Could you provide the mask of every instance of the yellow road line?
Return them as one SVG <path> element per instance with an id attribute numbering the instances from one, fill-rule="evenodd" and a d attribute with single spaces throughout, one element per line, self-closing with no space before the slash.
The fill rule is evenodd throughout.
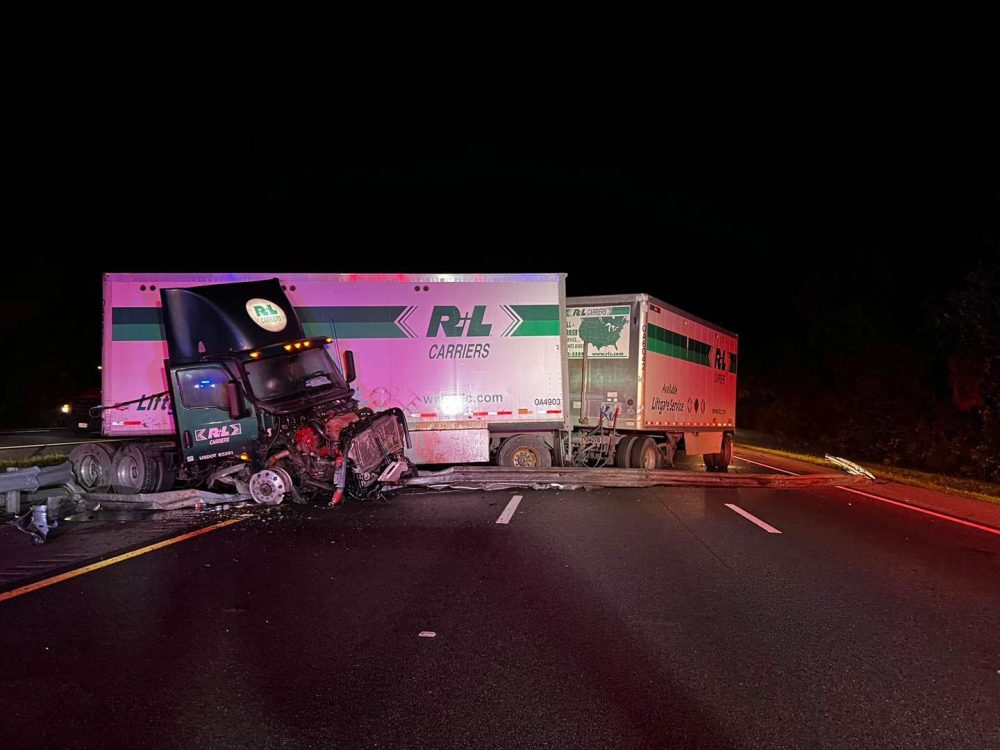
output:
<path id="1" fill-rule="evenodd" d="M 230 519 L 175 537 L 95 563 L 32 583 L 9 591 L 0 593 L 0 602 L 97 570 L 201 535 L 239 522 L 246 519 L 242 517 Z"/>

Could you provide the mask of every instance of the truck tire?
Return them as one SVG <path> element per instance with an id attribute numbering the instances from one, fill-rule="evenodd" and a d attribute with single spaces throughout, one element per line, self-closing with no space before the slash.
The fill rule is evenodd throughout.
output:
<path id="1" fill-rule="evenodd" d="M 662 456 L 656 443 L 652 437 L 639 437 L 634 439 L 630 452 L 630 462 L 631 468 L 635 468 L 653 470 L 662 468 Z"/>
<path id="2" fill-rule="evenodd" d="M 732 461 L 733 453 L 734 438 L 732 433 L 724 433 L 723 437 L 721 452 L 715 456 L 716 471 L 726 472 Z"/>
<path id="3" fill-rule="evenodd" d="M 549 446 L 540 438 L 529 435 L 516 435 L 506 439 L 502 444 L 498 453 L 497 462 L 498 466 L 525 468 L 537 468 L 550 467 L 552 463 L 552 455 Z"/>
<path id="4" fill-rule="evenodd" d="M 117 494 L 140 494 L 158 491 L 163 478 L 163 463 L 160 457 L 140 443 L 132 443 L 124 446 L 115 455 L 112 467 L 112 487 Z"/>
<path id="5" fill-rule="evenodd" d="M 719 453 L 705 454 L 704 458 L 707 471 L 726 473 L 729 466 L 732 460 L 733 452 L 733 437 L 732 433 L 723 433 L 721 449 Z"/>
<path id="6" fill-rule="evenodd" d="M 631 449 L 636 440 L 635 436 L 625 436 L 617 444 L 615 448 L 614 464 L 616 468 L 630 468 L 631 464 L 630 457 Z"/>
<path id="7" fill-rule="evenodd" d="M 112 487 L 114 448 L 104 443 L 87 443 L 75 447 L 70 453 L 68 458 L 72 466 L 75 481 L 84 492 L 93 493 L 107 493 Z"/>

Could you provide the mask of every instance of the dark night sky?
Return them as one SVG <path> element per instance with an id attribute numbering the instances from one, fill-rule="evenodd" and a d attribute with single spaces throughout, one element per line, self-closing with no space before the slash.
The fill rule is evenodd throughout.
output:
<path id="1" fill-rule="evenodd" d="M 898 340 L 921 338 L 916 321 L 927 304 L 955 286 L 978 261 L 1000 255 L 995 147 L 937 131 L 815 110 L 764 122 L 731 114 L 708 127 L 675 128 L 665 120 L 601 118 L 556 125 L 526 116 L 509 127 L 494 122 L 489 130 L 460 123 L 440 127 L 404 110 L 367 125 L 341 127 L 330 117 L 311 124 L 201 126 L 191 117 L 169 122 L 145 116 L 92 125 L 54 143 L 45 134 L 21 156 L 6 209 L 7 251 L 30 258 L 24 282 L 6 284 L 2 337 L 16 342 L 38 332 L 57 333 L 66 344 L 15 354 L 8 380 L 51 381 L 53 390 L 90 378 L 99 360 L 101 272 L 110 271 L 257 270 L 491 272 L 567 271 L 569 294 L 645 291 L 740 333 L 744 374 L 822 331 L 821 308 L 855 308 L 844 318 Z M 38 386 L 8 389 L 34 399 Z"/>

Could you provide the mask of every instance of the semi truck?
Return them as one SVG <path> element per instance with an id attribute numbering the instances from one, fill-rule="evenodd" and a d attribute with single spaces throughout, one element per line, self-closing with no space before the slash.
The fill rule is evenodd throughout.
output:
<path id="1" fill-rule="evenodd" d="M 708 470 L 725 470 L 731 460 L 736 398 L 737 336 L 643 293 L 566 299 L 564 274 L 106 274 L 104 281 L 103 403 L 102 433 L 152 447 L 188 433 L 164 360 L 170 358 L 171 298 L 162 291 L 271 280 L 307 339 L 330 341 L 324 348 L 358 357 L 351 399 L 368 415 L 392 413 L 403 426 L 408 463 L 428 465 L 492 462 L 507 467 L 585 466 L 653 469 L 671 467 L 678 450 L 703 456 Z M 117 478 L 125 458 L 110 457 L 105 463 L 121 492 L 136 484 Z M 261 387 L 250 380 L 244 389 L 251 394 Z M 283 444 L 295 444 L 295 433 L 288 432 Z M 369 466 L 366 481 L 378 481 Z M 166 485 L 168 469 L 156 486 Z"/>
<path id="2" fill-rule="evenodd" d="M 127 438 L 120 442 L 80 444 L 69 454 L 77 483 L 86 491 L 143 494 L 169 490 L 179 483 L 191 487 L 236 486 L 262 504 L 277 504 L 287 497 L 302 502 L 323 495 L 336 505 L 347 495 L 364 496 L 412 472 L 405 455 L 408 440 L 404 415 L 398 409 L 375 410 L 359 405 L 349 384 L 356 378 L 352 352 L 344 352 L 342 371 L 331 354 L 332 337 L 307 334 L 277 278 L 203 283 L 209 279 L 155 279 L 135 284 L 110 276 L 105 279 L 105 325 L 102 422 L 104 435 Z"/>

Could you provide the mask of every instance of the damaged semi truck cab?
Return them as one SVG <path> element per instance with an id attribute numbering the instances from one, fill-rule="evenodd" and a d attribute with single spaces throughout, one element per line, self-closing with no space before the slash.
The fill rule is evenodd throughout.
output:
<path id="1" fill-rule="evenodd" d="M 161 289 L 162 329 L 168 355 L 162 364 L 168 392 L 155 394 L 171 405 L 176 429 L 175 441 L 148 439 L 126 443 L 111 452 L 106 443 L 81 446 L 70 456 L 80 485 L 92 492 L 146 493 L 167 490 L 177 483 L 198 487 L 231 485 L 263 504 L 277 504 L 287 497 L 297 501 L 326 497 L 336 504 L 346 494 L 362 497 L 412 471 L 403 454 L 409 442 L 405 420 L 398 408 L 377 413 L 359 407 L 350 384 L 355 378 L 352 353 L 346 352 L 343 374 L 328 350 L 331 338 L 306 335 L 278 279 Z"/>

